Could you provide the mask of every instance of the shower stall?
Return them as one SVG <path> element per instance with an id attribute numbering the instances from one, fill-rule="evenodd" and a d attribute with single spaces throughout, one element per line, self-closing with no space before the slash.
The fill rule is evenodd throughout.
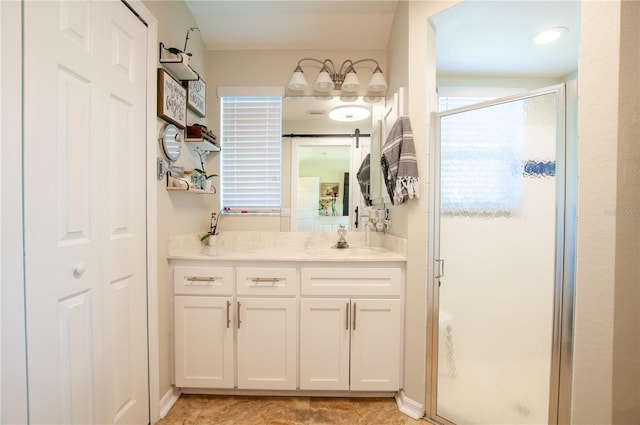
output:
<path id="1" fill-rule="evenodd" d="M 430 277 L 429 341 L 427 416 L 435 422 L 447 424 L 557 424 L 567 414 L 570 370 L 575 220 L 575 145 L 566 130 L 573 128 L 567 93 L 574 94 L 574 84 L 561 85 L 439 113 L 436 118 L 438 135 L 432 146 L 432 209 L 430 258 L 434 259 L 433 273 Z"/>

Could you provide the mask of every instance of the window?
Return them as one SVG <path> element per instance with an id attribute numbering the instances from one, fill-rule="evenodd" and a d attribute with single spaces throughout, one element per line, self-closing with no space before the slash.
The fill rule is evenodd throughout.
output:
<path id="1" fill-rule="evenodd" d="M 475 215 L 510 216 L 519 209 L 522 189 L 522 161 L 523 137 L 522 133 L 523 109 L 523 101 L 505 103 L 442 117 L 441 124 L 441 213 L 449 215 Z M 440 109 L 445 110 L 465 106 L 485 99 L 453 98 L 440 98 Z"/>
<path id="2" fill-rule="evenodd" d="M 279 214 L 281 206 L 281 141 L 282 101 L 281 97 L 265 97 L 257 96 L 223 97 L 221 99 L 221 140 L 222 144 L 221 159 L 221 203 L 225 211 L 233 213 Z"/>
<path id="3" fill-rule="evenodd" d="M 439 111 L 446 111 L 467 106 L 491 100 L 494 98 L 486 97 L 458 97 L 440 96 L 438 100 L 439 102 Z"/>

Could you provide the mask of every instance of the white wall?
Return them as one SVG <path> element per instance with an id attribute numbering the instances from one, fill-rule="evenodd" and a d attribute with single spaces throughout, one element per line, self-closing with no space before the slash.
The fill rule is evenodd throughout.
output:
<path id="1" fill-rule="evenodd" d="M 158 312 L 159 344 L 159 393 L 156 397 L 162 397 L 171 389 L 173 328 L 172 279 L 167 260 L 167 250 L 169 237 L 200 232 L 204 233 L 208 230 L 210 213 L 217 208 L 214 196 L 181 192 L 168 192 L 165 187 L 165 180 L 157 183 L 158 213 Z M 158 41 L 169 47 L 183 48 L 187 29 L 196 26 L 195 20 L 183 1 L 158 1 L 144 0 L 143 3 L 158 20 Z M 215 92 L 209 82 L 204 64 L 206 54 L 201 35 L 198 31 L 192 31 L 189 36 L 187 51 L 192 52 L 191 65 L 202 77 L 207 84 L 207 97 L 214 96 Z M 182 155 L 175 165 L 183 166 L 188 170 L 200 166 L 198 157 L 183 143 Z M 210 128 L 211 116 L 214 112 L 207 108 L 206 120 L 188 110 L 187 123 L 192 124 L 196 122 L 205 124 Z M 205 164 L 207 172 L 214 172 L 215 154 L 210 154 Z M 165 122 L 158 118 L 158 137 Z M 158 142 L 157 156 L 166 159 Z"/>
<path id="2" fill-rule="evenodd" d="M 640 419 L 639 312 L 640 205 L 638 163 L 640 153 L 638 99 L 640 94 L 638 57 L 640 44 L 638 35 L 640 3 L 614 0 L 606 2 L 583 2 L 579 73 L 579 169 L 577 269 L 572 422 L 576 424 L 638 423 Z"/>
<path id="3" fill-rule="evenodd" d="M 22 108 L 21 91 L 21 3 L 16 1 L 1 1 L 0 6 L 0 117 L 0 183 L 1 187 L 0 210 L 0 220 L 1 238 L 0 255 L 1 344 L 1 381 L 0 423 L 27 423 L 26 362 L 24 308 L 24 290 L 22 225 L 22 157 L 21 114 Z"/>
<path id="4" fill-rule="evenodd" d="M 640 422 L 640 222 L 640 44 L 640 3 L 627 1 L 622 3 L 621 22 L 622 35 L 621 40 L 619 122 L 617 190 L 616 227 L 616 276 L 613 353 L 613 381 L 612 396 L 613 423 L 618 424 Z"/>
<path id="5" fill-rule="evenodd" d="M 432 267 L 427 262 L 428 232 L 429 136 L 431 129 L 429 118 L 430 111 L 437 111 L 436 90 L 435 34 L 427 18 L 457 3 L 444 1 L 400 1 L 397 7 L 387 51 L 388 59 L 389 88 L 387 93 L 393 93 L 401 87 L 407 87 L 406 107 L 411 121 L 419 169 L 421 197 L 391 208 L 390 215 L 392 222 L 390 233 L 407 239 L 407 262 L 405 300 L 404 392 L 409 399 L 422 404 L 426 396 L 426 384 L 427 322 L 426 318 L 427 274 Z"/>

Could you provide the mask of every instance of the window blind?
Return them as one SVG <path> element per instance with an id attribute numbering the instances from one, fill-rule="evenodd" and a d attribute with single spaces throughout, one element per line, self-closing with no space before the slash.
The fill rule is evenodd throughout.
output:
<path id="1" fill-rule="evenodd" d="M 282 102 L 281 97 L 221 97 L 221 140 L 223 148 L 221 152 L 221 198 L 222 206 L 227 212 L 246 213 L 279 214 L 281 205 L 281 142 Z"/>

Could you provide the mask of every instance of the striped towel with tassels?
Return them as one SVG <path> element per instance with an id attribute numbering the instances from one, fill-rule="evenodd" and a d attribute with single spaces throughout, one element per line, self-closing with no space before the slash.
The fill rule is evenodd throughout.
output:
<path id="1" fill-rule="evenodd" d="M 370 191 L 370 154 L 367 154 L 364 159 L 356 175 L 361 191 L 366 206 L 372 206 L 372 203 Z"/>
<path id="2" fill-rule="evenodd" d="M 415 149 L 410 121 L 408 117 L 404 116 L 397 119 L 387 137 L 383 146 L 381 156 L 381 163 L 383 175 L 386 187 L 393 205 L 398 205 L 403 203 L 408 199 L 419 197 L 419 186 L 418 169 Z"/>

